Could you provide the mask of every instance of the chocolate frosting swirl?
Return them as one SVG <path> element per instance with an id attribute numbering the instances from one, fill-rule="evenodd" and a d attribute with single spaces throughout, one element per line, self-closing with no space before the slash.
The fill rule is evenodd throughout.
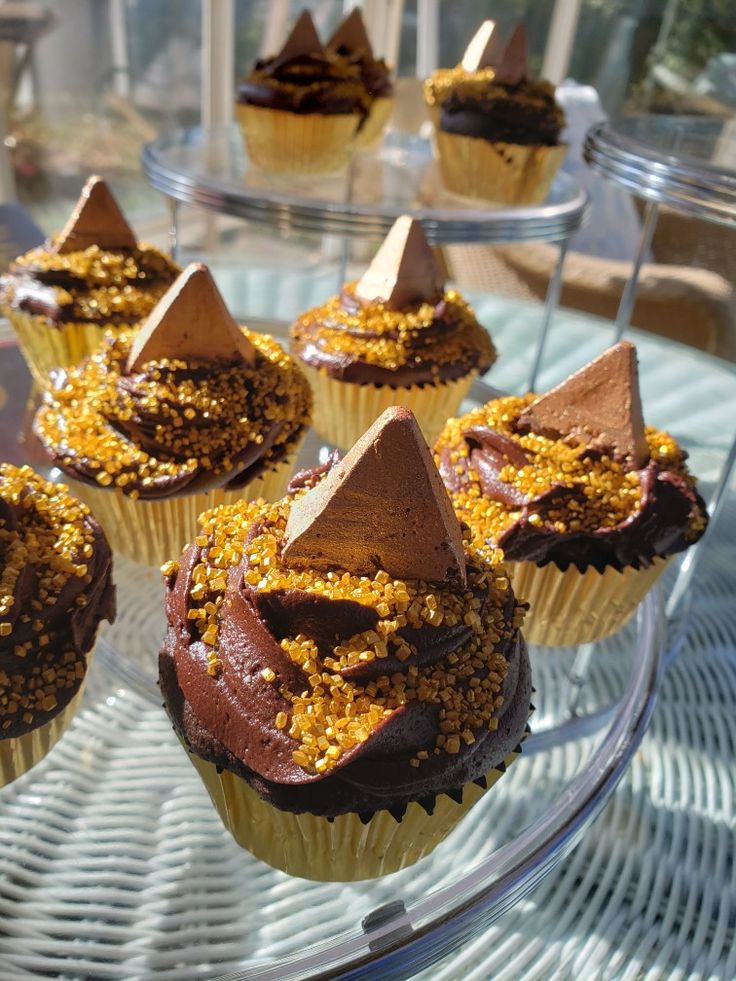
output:
<path id="1" fill-rule="evenodd" d="M 93 646 L 99 623 L 104 619 L 113 622 L 115 615 L 115 593 L 111 578 L 112 557 L 103 532 L 86 507 L 68 495 L 62 488 L 44 481 L 30 469 L 0 463 L 0 694 L 0 739 L 19 736 L 49 721 L 69 703 L 81 686 L 86 668 L 86 655 Z"/>
<path id="2" fill-rule="evenodd" d="M 120 326 L 134 324 L 148 315 L 179 273 L 179 267 L 159 250 L 151 246 L 141 245 L 134 249 L 108 251 L 93 245 L 84 251 L 60 254 L 46 246 L 33 250 L 12 263 L 9 271 L 0 282 L 1 301 L 13 309 L 46 317 L 54 326 L 69 323 L 101 323 Z"/>
<path id="3" fill-rule="evenodd" d="M 199 572 L 210 560 L 207 546 L 190 545 L 168 580 L 166 610 L 168 626 L 160 656 L 160 683 L 165 705 L 180 736 L 193 753 L 244 778 L 263 798 L 282 810 L 329 816 L 350 812 L 368 815 L 385 808 L 399 818 L 408 802 L 419 801 L 431 812 L 436 793 L 458 794 L 464 783 L 480 779 L 517 747 L 526 729 L 531 687 L 527 650 L 516 624 L 516 603 L 507 582 L 501 595 L 478 576 L 465 603 L 481 617 L 489 615 L 494 623 L 494 654 L 488 658 L 478 655 L 463 674 L 471 629 L 466 622 L 439 625 L 403 626 L 398 636 L 413 646 L 411 658 L 399 658 L 391 649 L 385 658 L 340 665 L 333 655 L 346 640 L 376 627 L 380 613 L 368 603 L 336 598 L 297 586 L 269 589 L 249 584 L 248 546 L 262 531 L 256 516 L 244 542 L 242 559 L 230 567 L 221 601 L 216 653 L 219 670 L 212 671 L 213 655 L 192 623 L 198 604 L 195 582 L 202 582 Z M 344 750 L 337 763 L 322 773 L 296 763 L 293 752 L 298 745 L 285 724 L 279 729 L 274 723 L 280 713 L 291 715 L 293 705 L 283 692 L 298 693 L 309 686 L 306 672 L 289 657 L 283 640 L 297 636 L 312 641 L 335 676 L 363 691 L 386 691 L 389 683 L 401 687 L 422 670 L 427 677 L 451 677 L 457 690 L 465 692 L 493 677 L 498 684 L 492 726 L 478 729 L 453 752 L 432 751 L 441 729 L 441 701 L 416 698 L 389 710 L 365 739 Z M 310 485 L 319 475 L 312 471 L 303 480 Z M 204 515 L 202 521 L 211 532 L 213 525 Z M 479 570 L 469 569 L 470 583 Z"/>
<path id="4" fill-rule="evenodd" d="M 655 557 L 665 557 L 686 549 L 706 529 L 707 511 L 684 464 L 687 455 L 678 448 L 675 454 L 662 457 L 654 452 L 645 467 L 631 472 L 640 491 L 638 504 L 616 520 L 605 520 L 595 526 L 571 525 L 591 497 L 589 480 L 564 477 L 537 493 L 526 492 L 509 479 L 509 468 L 535 467 L 534 454 L 524 449 L 519 441 L 524 430 L 517 430 L 515 437 L 474 420 L 465 426 L 460 419 L 458 429 L 464 452 L 457 454 L 458 442 L 441 437 L 435 454 L 441 474 L 462 519 L 474 524 L 470 487 L 477 484 L 482 500 L 497 502 L 506 518 L 495 528 L 489 525 L 486 530 L 489 542 L 502 549 L 507 560 L 532 561 L 542 565 L 552 561 L 563 570 L 572 564 L 582 570 L 591 566 L 601 571 L 605 568 L 648 567 Z M 580 459 L 602 461 L 601 451 L 581 450 Z M 654 429 L 646 430 L 653 451 L 662 440 Z M 512 430 L 516 429 L 514 408 L 509 410 Z M 559 531 L 560 521 L 569 526 Z M 480 523 L 477 534 L 484 533 Z"/>
<path id="5" fill-rule="evenodd" d="M 329 52 L 304 55 L 284 61 L 279 56 L 257 61 L 253 70 L 237 84 L 237 99 L 238 103 L 304 114 L 316 113 L 326 115 L 355 113 L 366 116 L 371 98 L 363 82 L 360 66 Z"/>
<path id="6" fill-rule="evenodd" d="M 498 82 L 482 87 L 460 84 L 452 89 L 441 104 L 440 127 L 445 132 L 484 139 L 493 142 L 502 142 L 521 145 L 558 145 L 565 116 L 555 100 L 554 87 L 546 81 L 525 79 L 514 85 Z"/>
<path id="7" fill-rule="evenodd" d="M 243 486 L 288 455 L 301 438 L 311 411 L 311 398 L 306 380 L 272 337 L 247 333 L 256 348 L 256 363 L 252 369 L 239 364 L 146 363 L 141 370 L 129 374 L 126 367 L 132 337 L 107 338 L 97 355 L 73 370 L 56 372 L 54 383 L 36 417 L 33 428 L 55 464 L 79 479 L 96 485 L 115 482 L 126 495 L 134 492 L 144 500 L 209 490 L 214 487 L 233 489 Z"/>
<path id="8" fill-rule="evenodd" d="M 338 380 L 360 384 L 386 385 L 400 387 L 454 380 L 473 370 L 483 373 L 495 362 L 496 354 L 489 336 L 456 291 L 448 290 L 434 301 L 403 312 L 388 311 L 380 301 L 366 303 L 355 297 L 354 284 L 348 284 L 339 295 L 323 306 L 303 314 L 291 327 L 292 350 L 301 360 Z"/>

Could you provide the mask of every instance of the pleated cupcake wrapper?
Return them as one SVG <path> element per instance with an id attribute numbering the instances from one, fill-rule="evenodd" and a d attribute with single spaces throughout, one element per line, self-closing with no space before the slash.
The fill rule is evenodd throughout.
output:
<path id="1" fill-rule="evenodd" d="M 356 137 L 356 146 L 365 149 L 372 147 L 380 141 L 384 129 L 388 123 L 394 108 L 394 99 L 390 97 L 379 97 L 373 100 L 367 117 L 363 125 L 359 130 Z"/>
<path id="2" fill-rule="evenodd" d="M 85 678 L 79 690 L 70 701 L 53 719 L 41 726 L 23 735 L 4 739 L 0 738 L 0 787 L 5 786 L 29 770 L 44 758 L 59 740 L 68 727 L 78 707 L 82 697 Z M 89 668 L 90 653 L 87 658 Z"/>
<path id="3" fill-rule="evenodd" d="M 189 754 L 225 826 L 239 845 L 267 864 L 295 876 L 320 881 L 354 881 L 379 877 L 409 866 L 431 853 L 486 791 L 473 782 L 463 786 L 463 801 L 459 803 L 442 794 L 438 794 L 433 814 L 429 815 L 418 803 L 410 803 L 399 823 L 386 811 L 378 811 L 365 825 L 357 814 L 340 815 L 333 820 L 309 814 L 295 814 L 277 809 L 263 800 L 244 780 L 227 770 L 219 772 L 215 765 Z M 499 779 L 505 768 L 492 770 L 486 777 L 487 790 Z M 519 754 L 513 751 L 503 762 L 507 768 Z"/>
<path id="4" fill-rule="evenodd" d="M 472 384 L 474 372 L 454 381 L 395 388 L 389 386 L 361 385 L 335 380 L 325 372 L 299 361 L 300 366 L 307 377 L 314 394 L 313 427 L 322 438 L 344 449 L 349 449 L 387 407 L 398 405 L 408 407 L 414 412 L 429 445 L 433 445 L 448 418 L 456 413 Z"/>
<path id="5" fill-rule="evenodd" d="M 356 130 L 361 118 L 358 114 L 301 114 L 280 110 L 237 104 L 236 108 L 237 118 L 243 132 L 249 158 L 257 166 L 273 172 L 330 173 L 346 167 L 354 150 Z"/>
<path id="6" fill-rule="evenodd" d="M 64 475 L 72 493 L 88 504 L 92 512 L 103 528 L 112 549 L 130 559 L 149 566 L 159 566 L 168 560 L 178 558 L 185 545 L 193 541 L 199 530 L 198 517 L 204 511 L 222 505 L 262 498 L 272 501 L 284 496 L 299 448 L 295 448 L 286 459 L 242 488 L 235 490 L 214 489 L 205 493 L 178 496 L 156 501 L 134 500 L 115 488 L 94 487 Z"/>
<path id="7" fill-rule="evenodd" d="M 106 331 L 119 332 L 130 329 L 129 324 L 123 327 L 109 324 L 73 323 L 56 324 L 45 316 L 27 314 L 7 307 L 4 311 L 17 335 L 21 352 L 37 384 L 42 388 L 48 388 L 50 383 L 49 372 L 55 368 L 75 365 L 97 349 Z"/>
<path id="8" fill-rule="evenodd" d="M 613 634 L 626 624 L 639 604 L 667 567 L 669 559 L 656 558 L 649 568 L 638 570 L 630 567 L 620 571 L 608 567 L 602 574 L 592 567 L 582 573 L 573 565 L 564 572 L 552 563 L 541 567 L 531 562 L 505 562 L 515 595 L 530 604 L 522 629 L 526 640 L 531 643 L 552 646 L 567 646 L 597 641 Z"/>
<path id="9" fill-rule="evenodd" d="M 435 135 L 437 151 L 444 184 L 449 191 L 468 197 L 479 198 L 500 204 L 540 204 L 547 197 L 553 179 L 567 152 L 567 146 L 521 145 L 488 141 L 480 138 L 451 134 L 436 128 Z"/>

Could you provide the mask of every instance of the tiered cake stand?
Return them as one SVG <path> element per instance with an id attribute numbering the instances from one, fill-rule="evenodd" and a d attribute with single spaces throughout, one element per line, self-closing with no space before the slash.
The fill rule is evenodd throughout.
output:
<path id="1" fill-rule="evenodd" d="M 157 649 L 162 635 L 161 588 L 158 572 L 117 560 L 120 616 L 98 644 L 82 709 L 66 736 L 42 763 L 0 793 L 0 917 L 0 977 L 25 977 L 201 979 L 229 976 L 265 979 L 340 977 L 402 978 L 429 966 L 479 934 L 561 862 L 611 794 L 643 737 L 659 683 L 663 645 L 661 601 L 656 591 L 643 603 L 636 618 L 616 637 L 578 650 L 532 648 L 536 709 L 523 754 L 437 851 L 414 867 L 381 880 L 342 885 L 307 882 L 276 872 L 237 848 L 222 827 L 163 712 L 155 682 Z M 232 131 L 215 136 L 196 131 L 149 147 L 145 159 L 148 175 L 172 197 L 250 217 L 260 206 L 281 227 L 316 221 L 318 229 L 380 236 L 398 213 L 410 210 L 424 218 L 434 241 L 566 240 L 583 215 L 584 198 L 561 177 L 548 203 L 538 208 L 479 210 L 465 203 L 423 205 L 412 175 L 433 173 L 427 146 L 385 147 L 376 159 L 397 190 L 376 204 L 289 195 L 287 188 L 249 190 L 243 152 Z M 5 341 L 0 362 L 0 435 L 3 457 L 42 465 L 29 438 L 18 444 L 17 433 L 26 433 L 29 381 L 12 341 Z M 540 332 L 532 317 L 519 324 L 509 307 L 506 328 L 493 335 L 509 362 L 509 373 L 494 376 L 494 383 L 511 389 L 515 353 L 528 348 Z M 548 371 L 561 375 L 584 359 L 587 324 L 573 324 L 563 349 L 552 349 Z M 660 396 L 664 405 L 671 385 L 681 384 L 683 363 L 675 357 Z M 494 392 L 483 380 L 476 384 L 467 407 L 485 400 Z M 303 463 L 318 457 L 320 444 L 313 437 L 304 449 Z M 210 158 L 215 172 L 197 172 Z"/>

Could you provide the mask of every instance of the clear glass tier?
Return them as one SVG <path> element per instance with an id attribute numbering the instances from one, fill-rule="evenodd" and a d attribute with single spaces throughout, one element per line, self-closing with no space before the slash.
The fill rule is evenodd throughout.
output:
<path id="1" fill-rule="evenodd" d="M 536 206 L 500 207 L 452 195 L 443 188 L 429 138 L 389 131 L 377 151 L 356 153 L 346 171 L 321 177 L 270 174 L 250 165 L 238 126 L 220 128 L 193 128 L 160 138 L 143 148 L 142 167 L 151 184 L 174 200 L 269 225 L 279 230 L 337 234 L 373 238 L 383 238 L 399 214 L 410 213 L 421 219 L 432 243 L 472 242 L 563 241 L 569 238 L 582 222 L 588 197 L 565 172 L 557 175 L 546 203 Z"/>
<path id="2" fill-rule="evenodd" d="M 626 187 L 638 196 L 707 220 L 728 225 L 736 225 L 736 120 L 708 117 L 643 115 L 624 118 L 612 124 L 599 124 L 592 128 L 586 139 L 585 158 L 600 173 Z"/>

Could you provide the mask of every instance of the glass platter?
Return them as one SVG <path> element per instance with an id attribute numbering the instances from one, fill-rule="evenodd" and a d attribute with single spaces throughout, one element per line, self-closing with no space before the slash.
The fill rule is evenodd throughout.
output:
<path id="1" fill-rule="evenodd" d="M 659 683 L 663 645 L 661 602 L 657 592 L 648 597 L 635 620 L 613 639 L 578 649 L 532 649 L 536 710 L 532 719 L 533 732 L 515 765 L 431 856 L 409 869 L 376 881 L 347 884 L 315 884 L 274 871 L 238 848 L 223 829 L 197 777 L 172 732 L 155 685 L 155 659 L 162 632 L 159 573 L 119 559 L 116 564 L 120 614 L 115 625 L 104 630 L 95 655 L 82 708 L 62 742 L 37 767 L 0 792 L 0 914 L 3 924 L 0 976 L 87 978 L 160 977 L 194 979 L 228 976 L 267 979 L 332 977 L 405 977 L 429 965 L 476 934 L 529 891 L 569 850 L 609 797 L 644 734 Z M 0 347 L 0 435 L 3 458 L 42 464 L 27 436 L 29 379 L 15 347 Z M 494 390 L 479 381 L 470 402 L 488 398 Z M 313 438 L 302 461 L 314 460 L 320 445 Z"/>
<path id="2" fill-rule="evenodd" d="M 273 175 L 250 165 L 237 125 L 208 129 L 197 127 L 159 138 L 143 148 L 141 163 L 149 183 L 175 201 L 265 224 L 279 232 L 331 233 L 377 239 L 384 237 L 399 214 L 410 213 L 420 219 L 432 244 L 464 242 L 566 241 L 580 225 L 586 212 L 587 196 L 567 173 L 558 172 L 547 200 L 539 206 L 500 207 L 452 195 L 443 188 L 429 139 L 390 130 L 376 151 L 356 153 L 346 171 L 325 176 Z"/>

